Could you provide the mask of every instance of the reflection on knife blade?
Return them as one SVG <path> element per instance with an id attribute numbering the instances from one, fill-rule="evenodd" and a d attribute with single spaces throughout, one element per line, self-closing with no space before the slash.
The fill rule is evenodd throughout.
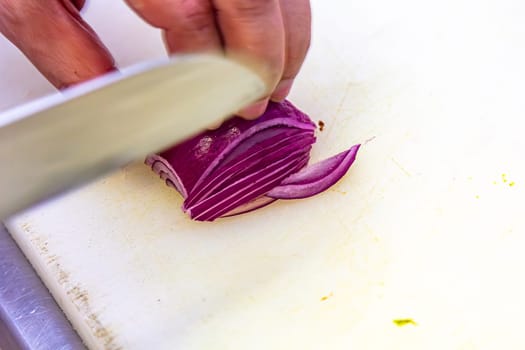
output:
<path id="1" fill-rule="evenodd" d="M 62 96 L 53 96 L 44 98 L 0 115 L 0 161 L 3 169 L 0 176 L 0 218 L 4 218 L 36 202 L 97 177 L 120 166 L 177 142 L 232 114 L 262 96 L 265 89 L 264 84 L 255 73 L 240 65 L 227 59 L 214 56 L 190 55 L 160 62 L 144 64 L 129 70 L 128 74 L 113 73 L 90 82 L 72 88 Z"/>

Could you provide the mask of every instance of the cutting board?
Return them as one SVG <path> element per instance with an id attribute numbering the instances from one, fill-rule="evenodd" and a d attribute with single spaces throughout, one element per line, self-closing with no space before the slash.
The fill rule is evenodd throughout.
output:
<path id="1" fill-rule="evenodd" d="M 525 310 L 523 274 L 525 234 L 525 180 L 523 123 L 525 67 L 525 3 L 521 1 L 335 1 L 313 1 L 314 27 L 312 47 L 303 70 L 293 90 L 290 100 L 325 126 L 311 155 L 314 162 L 360 142 L 364 144 L 352 169 L 336 186 L 310 200 L 280 201 L 256 212 L 211 223 L 192 222 L 180 211 L 181 197 L 138 161 L 86 187 L 18 215 L 7 222 L 10 231 L 89 348 L 93 349 L 525 349 L 522 321 Z M 93 0 L 86 14 L 123 65 L 163 54 L 158 34 L 130 14 L 122 4 Z M 2 67 L 3 106 L 20 102 L 50 89 L 12 48 L 2 43 L 2 59 L 10 62 L 11 68 Z"/>

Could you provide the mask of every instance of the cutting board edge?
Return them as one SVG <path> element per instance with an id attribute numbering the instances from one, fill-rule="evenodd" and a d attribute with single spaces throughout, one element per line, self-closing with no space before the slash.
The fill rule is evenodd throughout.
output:
<path id="1" fill-rule="evenodd" d="M 70 323 L 74 331 L 77 332 L 87 348 L 92 349 L 110 349 L 119 348 L 114 346 L 112 336 L 104 342 L 103 339 L 96 337 L 94 332 L 90 331 L 90 327 L 85 321 L 87 316 L 77 307 L 67 293 L 67 289 L 60 283 L 61 279 L 57 274 L 56 268 L 59 263 L 57 260 L 47 264 L 45 263 L 48 259 L 37 256 L 40 249 L 31 249 L 36 246 L 30 239 L 27 231 L 24 231 L 23 226 L 17 225 L 18 216 L 4 221 L 5 228 L 16 243 L 39 277 L 62 311 L 66 318 Z M 71 318 L 70 315 L 79 315 L 79 318 Z M 98 324 L 101 321 L 97 320 Z"/>

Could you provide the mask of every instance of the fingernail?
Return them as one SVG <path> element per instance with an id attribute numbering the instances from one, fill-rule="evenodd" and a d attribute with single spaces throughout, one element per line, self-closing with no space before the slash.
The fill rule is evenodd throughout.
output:
<path id="1" fill-rule="evenodd" d="M 268 99 L 264 99 L 264 100 L 259 101 L 243 109 L 237 114 L 240 116 L 249 119 L 253 119 L 258 117 L 263 114 L 267 107 L 268 103 Z"/>
<path id="2" fill-rule="evenodd" d="M 291 89 L 293 83 L 293 79 L 286 79 L 279 82 L 279 83 L 274 91 L 272 95 L 272 100 L 277 101 L 281 101 L 285 99 L 288 95 Z"/>

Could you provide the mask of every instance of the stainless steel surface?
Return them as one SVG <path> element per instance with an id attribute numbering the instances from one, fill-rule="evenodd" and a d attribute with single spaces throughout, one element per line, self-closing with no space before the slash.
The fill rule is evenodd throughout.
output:
<path id="1" fill-rule="evenodd" d="M 4 218 L 34 203 L 95 178 L 120 166 L 177 142 L 232 114 L 261 96 L 265 89 L 264 84 L 256 74 L 243 66 L 227 59 L 215 56 L 190 55 L 174 59 L 168 59 L 153 63 L 142 64 L 128 70 L 126 74 L 114 73 L 70 89 L 63 94 L 43 98 L 0 115 L 0 164 L 4 164 L 0 178 L 0 189 L 2 196 L 0 207 L 0 218 Z"/>
<path id="2" fill-rule="evenodd" d="M 21 349 L 36 350 L 67 350 L 85 349 L 80 339 L 30 265 L 0 222 L 0 350 L 17 350 Z"/>

